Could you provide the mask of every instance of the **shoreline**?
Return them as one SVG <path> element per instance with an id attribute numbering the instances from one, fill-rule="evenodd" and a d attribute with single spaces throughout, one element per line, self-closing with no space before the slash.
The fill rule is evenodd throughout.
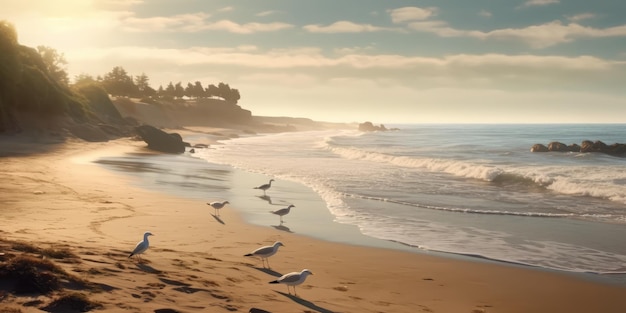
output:
<path id="1" fill-rule="evenodd" d="M 438 256 L 330 242 L 247 223 L 235 209 L 221 209 L 219 221 L 206 206 L 209 197 L 200 201 L 140 188 L 133 179 L 86 161 L 92 158 L 127 152 L 137 148 L 141 154 L 143 144 L 119 139 L 113 142 L 98 144 L 70 142 L 58 150 L 38 155 L 3 157 L 2 188 L 8 196 L 3 199 L 5 219 L 0 223 L 3 237 L 68 245 L 81 257 L 82 264 L 66 266 L 70 269 L 81 267 L 97 269 L 106 274 L 89 274 L 89 279 L 114 287 L 110 292 L 89 294 L 104 305 L 104 310 L 124 309 L 139 312 L 166 308 L 183 312 L 205 309 L 246 312 L 251 306 L 273 312 L 308 310 L 323 312 L 413 312 L 418 311 L 443 312 L 587 312 L 591 311 L 622 312 L 626 307 L 625 288 L 591 281 L 567 275 L 485 262 L 471 262 Z M 297 288 L 299 298 L 287 295 L 285 286 L 266 285 L 274 275 L 307 267 L 315 274 Z M 253 249 L 280 239 L 286 245 L 271 260 L 272 270 L 261 269 L 259 260 L 241 257 Z M 150 263 L 142 266 L 126 259 L 127 253 L 147 228 L 155 233 L 150 250 L 142 257 Z M 21 306 L 20 298 L 16 297 L 10 305 Z M 124 264 L 124 269 L 114 268 L 115 261 Z"/>
<path id="2" fill-rule="evenodd" d="M 274 182 L 273 190 L 268 191 L 268 197 L 263 197 L 261 192 L 252 190 L 253 183 L 246 185 L 240 181 L 248 181 L 260 183 L 270 178 L 263 174 L 250 172 L 227 165 L 223 165 L 209 162 L 204 159 L 189 155 L 183 155 L 208 167 L 214 166 L 225 167 L 230 169 L 238 179 L 232 183 L 240 188 L 232 187 L 245 196 L 234 196 L 238 201 L 229 200 L 237 213 L 244 222 L 261 227 L 270 227 L 304 236 L 316 240 L 357 246 L 387 249 L 472 262 L 484 262 L 488 264 L 497 264 L 525 269 L 556 273 L 596 282 L 626 286 L 626 273 L 601 273 L 563 270 L 548 268 L 522 263 L 491 258 L 480 255 L 457 253 L 453 252 L 419 248 L 402 242 L 378 238 L 361 233 L 356 225 L 338 222 L 334 220 L 334 216 L 326 208 L 326 203 L 316 192 L 309 187 L 298 182 L 288 181 L 282 181 Z M 279 227 L 271 222 L 276 218 L 262 209 L 242 209 L 242 207 L 252 207 L 256 197 L 267 201 L 278 185 L 281 185 L 274 196 L 278 195 L 279 200 L 284 193 L 297 193 L 299 201 L 314 202 L 306 208 L 314 207 L 317 211 L 286 223 Z M 192 187 L 182 187 L 171 190 L 161 190 L 174 196 L 187 197 L 194 199 L 199 199 L 199 191 Z M 138 181 L 137 186 L 151 190 L 159 188 L 145 179 L 143 183 Z M 108 161 L 104 166 L 113 171 L 124 172 L 116 168 L 115 162 Z M 307 225 L 309 220 L 315 220 L 319 225 L 311 227 Z M 298 206 L 292 213 L 286 219 L 298 215 Z M 284 202 L 275 208 L 282 208 L 290 203 Z M 103 160 L 108 160 L 108 156 L 101 156 Z M 137 172 L 125 175 L 137 176 Z M 319 228 L 325 229 L 320 233 Z M 324 210 L 320 212 L 322 206 Z"/>

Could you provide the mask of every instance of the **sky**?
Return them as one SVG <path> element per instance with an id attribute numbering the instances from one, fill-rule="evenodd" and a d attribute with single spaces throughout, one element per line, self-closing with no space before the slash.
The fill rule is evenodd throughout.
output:
<path id="1" fill-rule="evenodd" d="M 205 85 L 223 82 L 240 91 L 239 105 L 255 115 L 305 117 L 328 122 L 419 123 L 626 123 L 626 1 L 608 0 L 229 0 L 2 0 L 0 19 L 11 22 L 16 28 L 20 44 L 33 47 L 44 44 L 65 55 L 70 79 L 80 74 L 103 75 L 120 65 L 131 75 L 147 74 L 154 89 L 162 85 L 200 81 Z"/>

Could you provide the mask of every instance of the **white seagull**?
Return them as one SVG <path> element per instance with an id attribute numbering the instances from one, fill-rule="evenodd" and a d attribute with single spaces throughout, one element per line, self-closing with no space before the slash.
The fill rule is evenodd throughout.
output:
<path id="1" fill-rule="evenodd" d="M 136 247 L 134 249 L 130 254 L 128 258 L 135 256 L 139 259 L 139 254 L 141 254 L 145 252 L 149 247 L 148 235 L 149 236 L 153 236 L 152 232 L 146 231 L 143 236 L 143 240 L 137 243 Z"/>
<path id="2" fill-rule="evenodd" d="M 259 189 L 263 190 L 264 194 L 265 194 L 265 192 L 271 187 L 271 183 L 275 180 L 270 178 L 269 183 L 261 185 L 257 187 L 254 187 L 254 189 Z"/>
<path id="3" fill-rule="evenodd" d="M 246 256 L 256 256 L 260 257 L 263 263 L 263 267 L 265 267 L 265 261 L 267 261 L 267 267 L 270 268 L 268 257 L 275 255 L 278 250 L 279 246 L 284 246 L 282 242 L 278 241 L 271 246 L 264 246 L 257 249 L 250 253 L 243 255 Z"/>
<path id="4" fill-rule="evenodd" d="M 282 225 L 283 222 L 283 216 L 289 213 L 291 208 L 296 206 L 294 205 L 289 205 L 288 207 L 273 211 L 269 211 L 272 213 L 280 216 L 280 221 Z"/>
<path id="5" fill-rule="evenodd" d="M 293 286 L 294 290 L 294 295 L 297 296 L 295 286 L 303 283 L 308 275 L 314 275 L 309 269 L 305 269 L 300 272 L 293 272 L 286 274 L 282 276 L 276 280 L 268 282 L 271 284 L 276 284 L 281 283 L 287 285 L 289 294 L 291 294 L 290 291 L 289 286 Z"/>
<path id="6" fill-rule="evenodd" d="M 229 204 L 229 201 L 222 201 L 224 202 L 214 201 L 216 202 L 206 203 L 209 205 L 214 208 L 216 217 L 217 216 L 219 216 L 218 211 L 219 213 L 219 209 L 223 208 L 226 204 Z"/>

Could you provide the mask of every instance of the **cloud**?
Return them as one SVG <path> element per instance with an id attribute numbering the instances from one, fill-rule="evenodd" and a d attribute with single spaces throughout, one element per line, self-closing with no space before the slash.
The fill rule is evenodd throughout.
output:
<path id="1" fill-rule="evenodd" d="M 303 26 L 303 29 L 311 33 L 361 33 L 370 32 L 393 31 L 401 31 L 401 29 L 394 28 L 390 28 L 374 26 L 369 24 L 357 24 L 352 22 L 346 21 L 339 21 L 334 23 L 327 26 L 315 25 L 307 25 Z"/>
<path id="2" fill-rule="evenodd" d="M 125 8 L 133 6 L 144 3 L 144 0 L 92 0 L 94 7 L 113 9 L 116 9 Z M 89 0 L 84 0 L 86 1 L 80 1 L 83 2 L 89 2 Z M 56 1 L 57 5 L 60 1 Z"/>
<path id="3" fill-rule="evenodd" d="M 432 16 L 436 14 L 436 8 L 430 8 L 408 7 L 404 7 L 402 8 L 394 9 L 386 11 L 390 14 L 393 23 L 401 23 L 409 21 L 422 20 L 427 19 Z"/>
<path id="4" fill-rule="evenodd" d="M 256 14 L 254 15 L 261 17 L 263 17 L 277 14 L 282 13 L 284 12 L 280 11 L 274 10 L 269 10 L 267 11 L 263 11 Z"/>
<path id="5" fill-rule="evenodd" d="M 456 29 L 449 27 L 447 23 L 443 21 L 433 20 L 428 21 L 412 22 L 406 25 L 408 28 L 416 31 L 433 33 L 442 37 L 468 37 L 486 40 L 512 40 L 524 42 L 533 48 L 539 49 L 565 43 L 571 42 L 578 38 L 595 38 L 618 37 L 626 37 L 626 25 L 612 27 L 601 29 L 584 26 L 576 23 L 563 24 L 561 21 L 553 21 L 548 23 L 537 25 L 533 25 L 523 28 L 510 28 L 498 29 L 490 31 L 464 30 Z"/>
<path id="6" fill-rule="evenodd" d="M 523 7 L 542 6 L 553 4 L 557 4 L 561 1 L 557 0 L 529 0 L 525 2 L 525 3 L 518 7 L 518 8 Z"/>
<path id="7" fill-rule="evenodd" d="M 219 12 L 229 12 L 234 10 L 235 9 L 231 6 L 226 6 L 228 7 L 224 7 L 217 10 Z"/>
<path id="8" fill-rule="evenodd" d="M 479 16 L 486 17 L 492 17 L 492 13 L 489 11 L 482 9 L 484 10 L 481 10 L 478 14 Z"/>
<path id="9" fill-rule="evenodd" d="M 501 29 L 488 32 L 480 35 L 487 39 L 491 38 L 500 39 L 518 39 L 527 43 L 534 48 L 543 48 L 562 43 L 571 42 L 578 38 L 595 38 L 618 37 L 626 37 L 626 25 L 619 26 L 601 29 L 583 26 L 577 23 L 563 24 L 559 21 L 555 21 L 540 25 L 535 25 L 519 29 Z"/>
<path id="10" fill-rule="evenodd" d="M 447 22 L 431 18 L 438 9 L 434 8 L 423 9 L 416 7 L 406 7 L 388 11 L 394 23 L 398 24 L 402 23 L 410 30 L 435 34 L 441 37 L 462 37 L 475 38 L 483 40 L 499 40 L 520 41 L 536 49 L 540 49 L 564 43 L 568 43 L 580 38 L 626 37 L 626 24 L 607 28 L 596 28 L 580 25 L 577 21 L 594 18 L 595 14 L 585 13 L 567 17 L 570 23 L 565 24 L 558 20 L 537 25 L 532 25 L 520 28 L 504 28 L 487 31 L 459 29 L 451 27 Z M 532 0 L 525 3 L 527 5 L 544 5 L 558 3 L 558 0 Z M 491 16 L 490 12 L 483 10 L 478 14 L 487 17 Z"/>
<path id="11" fill-rule="evenodd" d="M 244 34 L 249 34 L 261 32 L 269 32 L 278 31 L 291 28 L 294 26 L 286 23 L 275 22 L 271 23 L 250 23 L 240 24 L 227 20 L 222 20 L 217 22 L 205 25 L 204 30 L 220 30 L 229 32 L 233 33 Z"/>
<path id="12" fill-rule="evenodd" d="M 360 47 L 356 46 L 358 47 L 346 47 L 333 49 L 333 53 L 340 55 L 346 55 L 360 53 L 370 51 L 374 49 L 374 47 L 372 46 Z"/>
<path id="13" fill-rule="evenodd" d="M 591 19 L 596 17 L 596 15 L 592 13 L 583 13 L 581 14 L 574 15 L 572 16 L 568 16 L 566 17 L 569 21 L 574 22 L 578 22 L 584 20 Z"/>
<path id="14" fill-rule="evenodd" d="M 211 15 L 200 11 L 199 13 L 185 14 L 163 17 L 156 17 L 140 18 L 133 16 L 126 18 L 122 20 L 122 28 L 127 31 L 136 32 L 192 32 L 204 30 L 208 24 L 207 20 Z"/>
<path id="15" fill-rule="evenodd" d="M 122 28 L 127 31 L 136 32 L 198 32 L 210 30 L 223 31 L 240 34 L 249 34 L 261 32 L 269 32 L 282 30 L 294 27 L 289 24 L 276 22 L 272 23 L 250 23 L 240 24 L 229 20 L 209 21 L 211 14 L 200 12 L 191 14 L 183 14 L 165 17 L 155 17 L 143 18 L 131 17 L 125 18 L 122 22 Z"/>

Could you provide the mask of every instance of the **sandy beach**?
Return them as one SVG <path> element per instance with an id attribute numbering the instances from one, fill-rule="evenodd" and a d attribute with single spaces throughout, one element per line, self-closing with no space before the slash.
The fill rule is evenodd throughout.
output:
<path id="1" fill-rule="evenodd" d="M 26 136 L 0 138 L 0 208 L 3 217 L 0 221 L 2 263 L 26 252 L 41 258 L 37 253 L 16 249 L 15 242 L 23 242 L 42 248 L 67 249 L 76 256 L 72 261 L 47 258 L 73 275 L 93 284 L 98 288 L 74 288 L 101 306 L 94 311 L 117 312 L 247 312 L 254 308 L 272 312 L 499 312 L 626 312 L 626 287 L 598 282 L 575 275 L 489 262 L 470 261 L 433 255 L 328 242 L 245 222 L 234 206 L 222 209 L 218 217 L 205 203 L 222 199 L 192 200 L 139 187 L 129 178 L 92 163 L 100 156 L 112 156 L 127 153 L 150 153 L 143 142 L 126 138 L 103 143 L 88 143 L 74 139 L 62 142 L 53 138 L 34 139 Z M 0 312 L 39 312 L 70 287 L 44 295 L 12 293 L 1 283 Z M 296 288 L 297 296 L 288 293 L 287 286 L 268 283 L 283 274 L 307 268 L 314 273 Z M 270 260 L 271 269 L 263 268 L 260 258 L 243 257 L 245 253 L 280 240 L 284 245 Z M 150 247 L 140 261 L 127 256 L 146 231 L 151 231 Z"/>

